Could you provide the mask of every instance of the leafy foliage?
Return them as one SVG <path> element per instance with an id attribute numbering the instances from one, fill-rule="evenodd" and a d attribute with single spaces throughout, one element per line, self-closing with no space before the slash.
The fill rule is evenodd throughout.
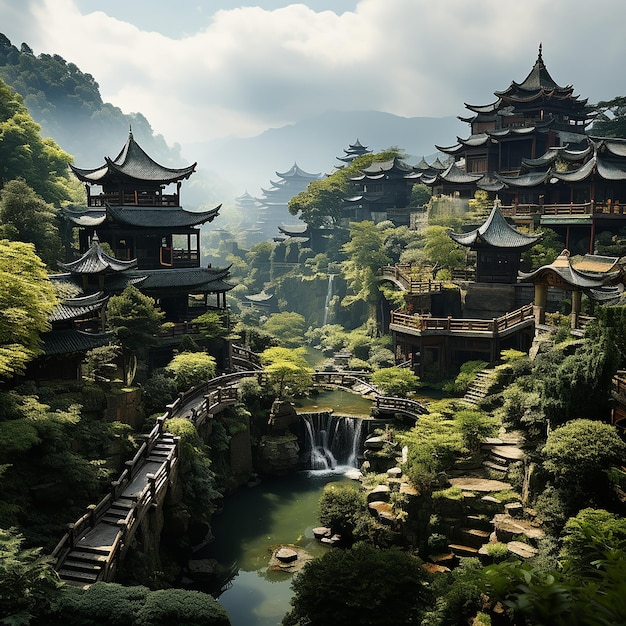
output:
<path id="1" fill-rule="evenodd" d="M 165 369 L 173 375 L 176 388 L 180 391 L 185 391 L 194 387 L 214 377 L 216 372 L 216 362 L 215 358 L 208 354 L 203 352 L 182 352 L 174 357 Z"/>
<path id="2" fill-rule="evenodd" d="M 285 311 L 285 312 L 271 314 L 263 326 L 263 330 L 277 338 L 281 345 L 289 347 L 297 347 L 303 344 L 304 338 L 304 332 L 305 320 L 304 316 L 298 313 Z"/>
<path id="3" fill-rule="evenodd" d="M 260 356 L 273 391 L 279 399 L 286 395 L 291 396 L 303 395 L 312 385 L 312 370 L 304 357 L 305 349 L 301 348 L 292 349 L 280 347 L 272 347 L 263 351 Z"/>
<path id="4" fill-rule="evenodd" d="M 372 375 L 372 383 L 376 386 L 381 388 L 386 395 L 397 397 L 405 397 L 411 392 L 416 390 L 419 384 L 419 379 L 410 369 L 397 367 L 394 366 L 377 370 Z"/>
<path id="5" fill-rule="evenodd" d="M 295 577 L 292 583 L 294 595 L 291 601 L 293 608 L 283 621 L 284 626 L 324 626 L 331 624 L 338 626 L 350 626 L 354 624 L 418 624 L 422 613 L 431 600 L 427 584 L 428 576 L 422 568 L 419 560 L 404 552 L 392 549 L 382 550 L 371 547 L 366 544 L 358 544 L 350 549 L 329 551 L 320 558 L 308 563 L 299 576 Z"/>
<path id="6" fill-rule="evenodd" d="M 42 262 L 35 254 L 32 244 L 0 240 L 0 378 L 6 379 L 24 371 L 25 365 L 39 352 L 40 334 L 50 328 L 47 319 L 56 302 L 56 297 Z"/>
<path id="7" fill-rule="evenodd" d="M 48 558 L 42 556 L 40 548 L 23 548 L 24 537 L 12 529 L 6 530 L 0 529 L 0 623 L 13 625 L 28 624 L 34 619 L 40 619 L 46 615 L 58 592 L 60 581 Z"/>
<path id="8" fill-rule="evenodd" d="M 335 533 L 339 533 L 346 542 L 351 540 L 360 518 L 364 515 L 369 515 L 365 495 L 351 484 L 337 484 L 331 483 L 325 486 L 319 502 L 319 519 L 321 524 L 330 528 Z"/>

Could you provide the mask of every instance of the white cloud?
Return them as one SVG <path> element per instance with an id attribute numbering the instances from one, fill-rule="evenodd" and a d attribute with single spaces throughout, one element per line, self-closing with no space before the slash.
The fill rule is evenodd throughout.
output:
<path id="1" fill-rule="evenodd" d="M 355 0 L 356 9 L 339 14 L 329 11 L 317 11 L 300 3 L 270 10 L 257 7 L 228 8 L 199 20 L 197 8 L 188 11 L 187 35 L 176 39 L 109 16 L 101 11 L 82 14 L 73 0 L 29 0 L 16 9 L 13 0 L 0 0 L 0 21 L 12 27 L 3 32 L 14 41 L 26 41 L 36 52 L 57 53 L 93 75 L 100 85 L 103 98 L 128 112 L 141 111 L 169 143 L 208 139 L 231 134 L 248 135 L 330 109 L 378 109 L 406 116 L 440 116 L 464 114 L 463 103 L 482 104 L 493 101 L 493 91 L 506 88 L 512 80 L 522 81 L 535 61 L 539 43 L 543 41 L 545 62 L 554 79 L 561 84 L 574 84 L 577 93 L 593 102 L 625 93 L 621 69 L 626 46 L 619 21 L 605 18 L 622 13 L 623 0 L 595 0 L 593 11 L 577 12 L 568 0 L 527 0 L 523 4 L 495 0 L 392 0 Z M 180 22 L 181 6 L 164 0 L 153 0 L 154 11 L 165 20 L 174 12 Z"/>

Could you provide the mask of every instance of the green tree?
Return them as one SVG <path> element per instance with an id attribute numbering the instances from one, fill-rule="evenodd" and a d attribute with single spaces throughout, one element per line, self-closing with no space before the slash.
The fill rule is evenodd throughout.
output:
<path id="1" fill-rule="evenodd" d="M 23 179 L 19 179 L 6 182 L 0 193 L 0 236 L 13 241 L 20 241 L 34 244 L 36 252 L 48 267 L 54 268 L 58 260 L 63 260 L 64 252 L 58 230 L 56 212 L 53 206 L 47 203 L 30 188 Z"/>
<path id="2" fill-rule="evenodd" d="M 40 334 L 49 329 L 48 317 L 55 305 L 57 299 L 42 262 L 36 255 L 32 244 L 0 240 L 0 379 L 7 379 L 23 372 L 26 364 L 40 352 Z"/>
<path id="3" fill-rule="evenodd" d="M 440 269 L 455 269 L 463 266 L 465 262 L 465 251 L 455 242 L 448 236 L 447 229 L 442 226 L 429 226 L 424 233 L 424 256 L 426 261 L 433 265 L 433 272 Z"/>
<path id="4" fill-rule="evenodd" d="M 371 379 L 373 384 L 381 389 L 386 395 L 398 397 L 406 397 L 408 393 L 416 390 L 419 384 L 419 379 L 410 369 L 397 367 L 392 367 L 380 369 L 374 372 Z"/>
<path id="5" fill-rule="evenodd" d="M 273 347 L 265 350 L 261 353 L 260 358 L 272 388 L 277 398 L 281 399 L 285 396 L 296 396 L 304 394 L 312 385 L 312 370 L 305 358 L 306 352 L 304 348 L 291 349 L 280 347 Z"/>
<path id="6" fill-rule="evenodd" d="M 485 438 L 496 434 L 500 425 L 500 423 L 498 419 L 482 411 L 467 409 L 462 410 L 455 414 L 454 418 L 457 423 L 465 444 L 471 452 L 478 452 L 481 444 Z"/>
<path id="7" fill-rule="evenodd" d="M 289 202 L 289 212 L 293 215 L 297 215 L 312 228 L 318 228 L 329 223 L 337 224 L 342 216 L 345 198 L 350 197 L 355 192 L 355 185 L 351 178 L 357 176 L 361 170 L 376 161 L 387 161 L 397 156 L 402 157 L 401 152 L 395 148 L 390 148 L 377 154 L 368 154 L 357 157 L 347 166 L 334 172 L 330 175 L 321 180 L 311 182 L 305 190 L 292 198 Z"/>
<path id="8" fill-rule="evenodd" d="M 40 135 L 40 126 L 34 122 L 19 95 L 14 93 L 4 82 L 0 81 L 0 188 L 8 182 L 22 177 L 32 189 L 47 202 L 57 204 L 72 197 L 68 168 L 71 158 L 51 138 L 43 139 Z"/>
<path id="9" fill-rule="evenodd" d="M 626 462 L 626 444 L 621 439 L 614 426 L 597 421 L 586 419 L 575 419 L 550 432 L 542 452 L 545 467 L 555 478 L 558 484 L 565 484 L 573 488 L 585 490 L 589 494 L 596 492 L 608 482 L 604 472 L 612 465 L 619 465 Z"/>
<path id="10" fill-rule="evenodd" d="M 350 541 L 361 517 L 368 514 L 365 495 L 351 484 L 332 483 L 325 486 L 319 502 L 319 520 L 322 525 L 331 528 L 332 532 L 340 534 L 345 541 Z"/>
<path id="11" fill-rule="evenodd" d="M 204 352 L 182 352 L 174 357 L 165 369 L 173 375 L 176 386 L 179 391 L 186 391 L 214 377 L 216 373 L 216 362 L 215 358 Z"/>
<path id="12" fill-rule="evenodd" d="M 45 617 L 56 597 L 61 584 L 49 558 L 42 556 L 40 548 L 23 548 L 24 537 L 13 528 L 8 530 L 0 529 L 0 623 L 16 625 L 35 623 L 45 623 Z"/>
<path id="13" fill-rule="evenodd" d="M 618 96 L 608 101 L 600 101 L 596 105 L 592 105 L 593 111 L 593 119 L 591 131 L 594 135 L 606 137 L 626 137 L 626 96 Z"/>
<path id="14" fill-rule="evenodd" d="M 302 345 L 304 341 L 305 320 L 304 316 L 296 312 L 283 312 L 271 314 L 261 329 L 277 338 L 283 346 L 292 347 L 297 347 Z"/>
<path id="15" fill-rule="evenodd" d="M 350 224 L 350 239 L 342 248 L 348 259 L 342 263 L 342 269 L 348 283 L 351 293 L 343 299 L 342 304 L 347 307 L 358 301 L 363 301 L 373 308 L 378 298 L 379 293 L 375 279 L 379 268 L 388 264 L 391 260 L 384 251 L 384 235 L 371 220 Z"/>
<path id="16" fill-rule="evenodd" d="M 206 339 L 211 339 L 223 336 L 226 331 L 226 327 L 222 315 L 215 311 L 208 311 L 192 320 L 194 323 L 198 324 L 200 335 Z"/>
<path id="17" fill-rule="evenodd" d="M 164 315 L 156 306 L 153 299 L 143 294 L 134 286 L 129 286 L 118 296 L 114 296 L 109 300 L 107 310 L 107 323 L 114 332 L 122 348 L 123 366 L 123 376 L 126 384 L 131 384 L 136 370 L 137 356 L 142 356 L 147 348 L 158 344 L 158 335 Z"/>
<path id="18" fill-rule="evenodd" d="M 420 560 L 402 551 L 394 549 L 379 549 L 360 543 L 347 550 L 333 550 L 308 563 L 300 574 L 293 579 L 292 586 L 294 593 L 291 603 L 293 608 L 282 621 L 285 626 L 351 626 L 355 624 L 383 625 L 418 624 L 422 614 L 431 602 L 428 584 L 428 574 L 422 569 Z"/>

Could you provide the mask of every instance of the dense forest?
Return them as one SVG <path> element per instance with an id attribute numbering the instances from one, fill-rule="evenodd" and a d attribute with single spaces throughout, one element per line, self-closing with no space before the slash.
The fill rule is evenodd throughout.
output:
<path id="1" fill-rule="evenodd" d="M 470 407 L 461 399 L 486 362 L 468 362 L 444 381 L 421 381 L 408 369 L 397 367 L 390 336 L 382 332 L 378 312 L 381 300 L 402 309 L 406 294 L 376 282 L 378 268 L 399 262 L 456 292 L 452 271 L 466 267 L 466 254 L 447 237 L 446 230 L 485 215 L 490 203 L 478 193 L 466 210 L 430 199 L 427 187 L 415 186 L 411 202 L 424 216 L 418 228 L 366 221 L 334 229 L 324 252 L 315 254 L 304 242 L 261 242 L 244 250 L 234 233 L 207 234 L 202 261 L 229 265 L 237 286 L 230 292 L 228 313 L 208 312 L 194 320 L 198 332 L 181 339 L 170 361 L 160 367 L 149 356 L 160 345 L 164 316 L 153 300 L 132 287 L 110 298 L 106 321 L 113 342 L 86 354 L 80 380 L 39 382 L 28 378 L 29 365 L 41 355 L 41 335 L 50 328 L 50 313 L 67 294 L 54 289 L 48 275 L 58 271 L 57 262 L 75 257 L 76 233 L 59 218 L 62 205 L 84 202 L 84 190 L 69 174 L 68 165 L 86 143 L 101 155 L 109 153 L 111 128 L 126 135 L 129 123 L 155 158 L 174 163 L 179 155 L 156 137 L 141 114 L 126 115 L 101 100 L 95 79 L 58 56 L 34 55 L 25 44 L 19 50 L 4 36 L 0 42 L 0 219 L 0 622 L 10 624 L 229 624 L 227 614 L 211 596 L 178 588 L 182 562 L 199 536 L 210 534 L 211 517 L 223 498 L 254 477 L 233 472 L 229 446 L 238 433 L 250 428 L 257 441 L 267 436 L 268 415 L 274 405 L 315 392 L 305 349 L 314 347 L 327 358 L 315 366 L 321 370 L 335 368 L 334 354 L 349 353 L 348 369 L 366 372 L 386 395 L 409 398 L 427 382 L 443 396 L 414 424 L 399 420 L 377 434 L 382 445 L 364 471 L 363 489 L 327 489 L 320 503 L 320 522 L 343 536 L 344 545 L 311 562 L 294 580 L 292 609 L 282 623 L 293 626 L 366 623 L 375 624 L 610 625 L 626 621 L 626 522 L 624 516 L 626 443 L 609 421 L 612 377 L 626 366 L 626 309 L 621 303 L 596 308 L 583 337 L 571 335 L 566 308 L 549 319 L 554 329 L 533 346 L 532 356 L 508 349 L 490 369 L 489 387 L 477 406 Z M 217 415 L 210 433 L 198 431 L 188 419 L 172 419 L 166 427 L 181 440 L 181 504 L 177 512 L 188 521 L 182 531 L 163 540 L 159 556 L 151 560 L 139 550 L 129 556 L 117 583 L 98 583 L 85 590 L 61 583 L 48 557 L 68 523 L 101 498 L 162 412 L 179 394 L 218 374 L 217 347 L 233 340 L 258 354 L 267 376 L 239 383 L 239 403 Z M 536 543 L 521 534 L 513 539 L 532 548 L 530 555 L 519 559 L 500 541 L 492 542 L 487 554 L 462 558 L 455 568 L 432 567 L 448 545 L 447 514 L 470 496 L 448 480 L 479 461 L 485 439 L 521 431 L 524 457 L 505 469 L 510 489 L 496 493 L 494 506 L 524 512 L 542 535 Z M 327 220 L 339 223 L 338 203 L 349 193 L 351 174 L 373 161 L 402 155 L 400 149 L 365 156 L 312 186 L 290 202 L 290 210 L 313 226 Z M 401 459 L 407 493 L 391 492 L 388 525 L 374 518 L 368 507 L 367 488 L 394 485 L 389 475 Z M 624 99 L 598 104 L 597 131 L 620 134 Z M 524 256 L 529 269 L 554 261 L 563 245 L 553 233 Z M 110 417 L 112 399 L 138 391 L 141 399 L 132 424 Z M 277 306 L 273 313 L 248 306 L 247 296 L 271 291 Z M 324 308 L 330 274 L 335 278 L 334 293 Z"/>

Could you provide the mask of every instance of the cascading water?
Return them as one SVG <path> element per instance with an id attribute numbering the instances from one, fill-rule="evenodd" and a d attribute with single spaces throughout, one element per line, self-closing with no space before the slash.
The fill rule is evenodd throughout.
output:
<path id="1" fill-rule="evenodd" d="M 305 455 L 310 469 L 315 470 L 331 470 L 343 466 L 354 468 L 358 467 L 358 456 L 362 446 L 362 429 L 363 421 L 360 417 L 336 416 L 329 412 L 315 413 L 301 414 L 304 426 L 306 441 Z"/>
<path id="2" fill-rule="evenodd" d="M 333 283 L 334 275 L 329 273 L 328 278 L 328 284 L 324 307 L 324 311 L 323 324 L 321 325 L 327 325 L 329 316 L 330 302 L 332 297 L 333 287 Z"/>

